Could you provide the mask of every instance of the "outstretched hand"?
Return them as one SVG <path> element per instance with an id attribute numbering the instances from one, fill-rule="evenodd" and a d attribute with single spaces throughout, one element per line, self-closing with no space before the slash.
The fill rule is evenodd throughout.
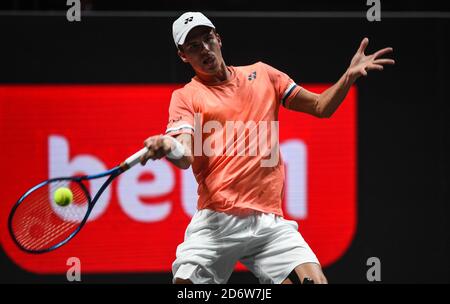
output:
<path id="1" fill-rule="evenodd" d="M 144 141 L 144 145 L 148 148 L 148 151 L 141 157 L 140 161 L 143 166 L 150 159 L 155 160 L 160 159 L 166 156 L 171 150 L 172 144 L 170 140 L 166 136 L 162 135 L 156 135 L 148 138 Z"/>
<path id="2" fill-rule="evenodd" d="M 369 42 L 369 38 L 364 38 L 361 43 L 358 50 L 353 57 L 350 65 L 347 71 L 350 78 L 354 81 L 361 76 L 367 76 L 367 72 L 371 70 L 375 70 L 382 71 L 386 64 L 392 65 L 396 63 L 393 59 L 383 58 L 379 58 L 382 56 L 393 51 L 391 47 L 384 48 L 372 54 L 368 55 L 364 54 L 364 53 Z"/>

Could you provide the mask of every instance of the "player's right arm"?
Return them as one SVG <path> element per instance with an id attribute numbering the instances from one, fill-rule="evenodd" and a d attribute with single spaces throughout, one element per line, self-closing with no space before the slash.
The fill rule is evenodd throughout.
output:
<path id="1" fill-rule="evenodd" d="M 191 95 L 191 91 L 187 90 L 175 90 L 172 94 L 169 109 L 169 121 L 164 135 L 157 135 L 149 137 L 144 141 L 144 145 L 148 148 L 148 152 L 141 158 L 141 164 L 145 165 L 148 159 L 156 160 L 164 157 L 178 167 L 182 169 L 188 169 L 194 161 L 193 152 L 194 119 L 195 113 L 194 107 Z"/>
<path id="2" fill-rule="evenodd" d="M 156 160 L 164 157 L 178 167 L 182 169 L 188 169 L 193 162 L 192 143 L 192 135 L 187 133 L 183 133 L 172 137 L 168 135 L 157 135 L 149 137 L 144 141 L 144 145 L 148 148 L 148 152 L 141 157 L 141 164 L 144 166 L 149 159 Z M 174 140 L 178 141 L 179 145 Z"/>

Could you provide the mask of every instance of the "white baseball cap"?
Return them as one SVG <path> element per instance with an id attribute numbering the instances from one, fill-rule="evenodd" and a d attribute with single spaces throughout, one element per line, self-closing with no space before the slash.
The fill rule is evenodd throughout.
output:
<path id="1" fill-rule="evenodd" d="M 178 48 L 178 45 L 183 45 L 188 34 L 194 27 L 201 26 L 206 26 L 212 28 L 216 28 L 213 24 L 206 16 L 199 12 L 187 12 L 183 14 L 177 19 L 173 23 L 172 29 L 173 31 L 173 38 L 176 45 Z"/>

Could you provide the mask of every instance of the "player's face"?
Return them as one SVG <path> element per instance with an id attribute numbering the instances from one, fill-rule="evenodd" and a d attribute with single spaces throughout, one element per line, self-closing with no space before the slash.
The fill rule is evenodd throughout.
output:
<path id="1" fill-rule="evenodd" d="M 219 72 L 223 63 L 223 59 L 221 51 L 221 43 L 220 36 L 211 28 L 203 26 L 199 26 L 192 29 L 189 33 L 184 43 L 178 53 L 182 60 L 187 63 L 190 63 L 193 68 L 197 73 L 209 75 L 213 75 Z"/>

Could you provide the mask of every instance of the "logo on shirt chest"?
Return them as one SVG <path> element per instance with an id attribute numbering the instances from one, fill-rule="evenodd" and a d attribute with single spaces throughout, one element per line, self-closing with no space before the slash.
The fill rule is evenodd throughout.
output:
<path id="1" fill-rule="evenodd" d="M 248 75 L 248 80 L 250 81 L 256 79 L 256 71 L 253 71 L 252 73 Z"/>

